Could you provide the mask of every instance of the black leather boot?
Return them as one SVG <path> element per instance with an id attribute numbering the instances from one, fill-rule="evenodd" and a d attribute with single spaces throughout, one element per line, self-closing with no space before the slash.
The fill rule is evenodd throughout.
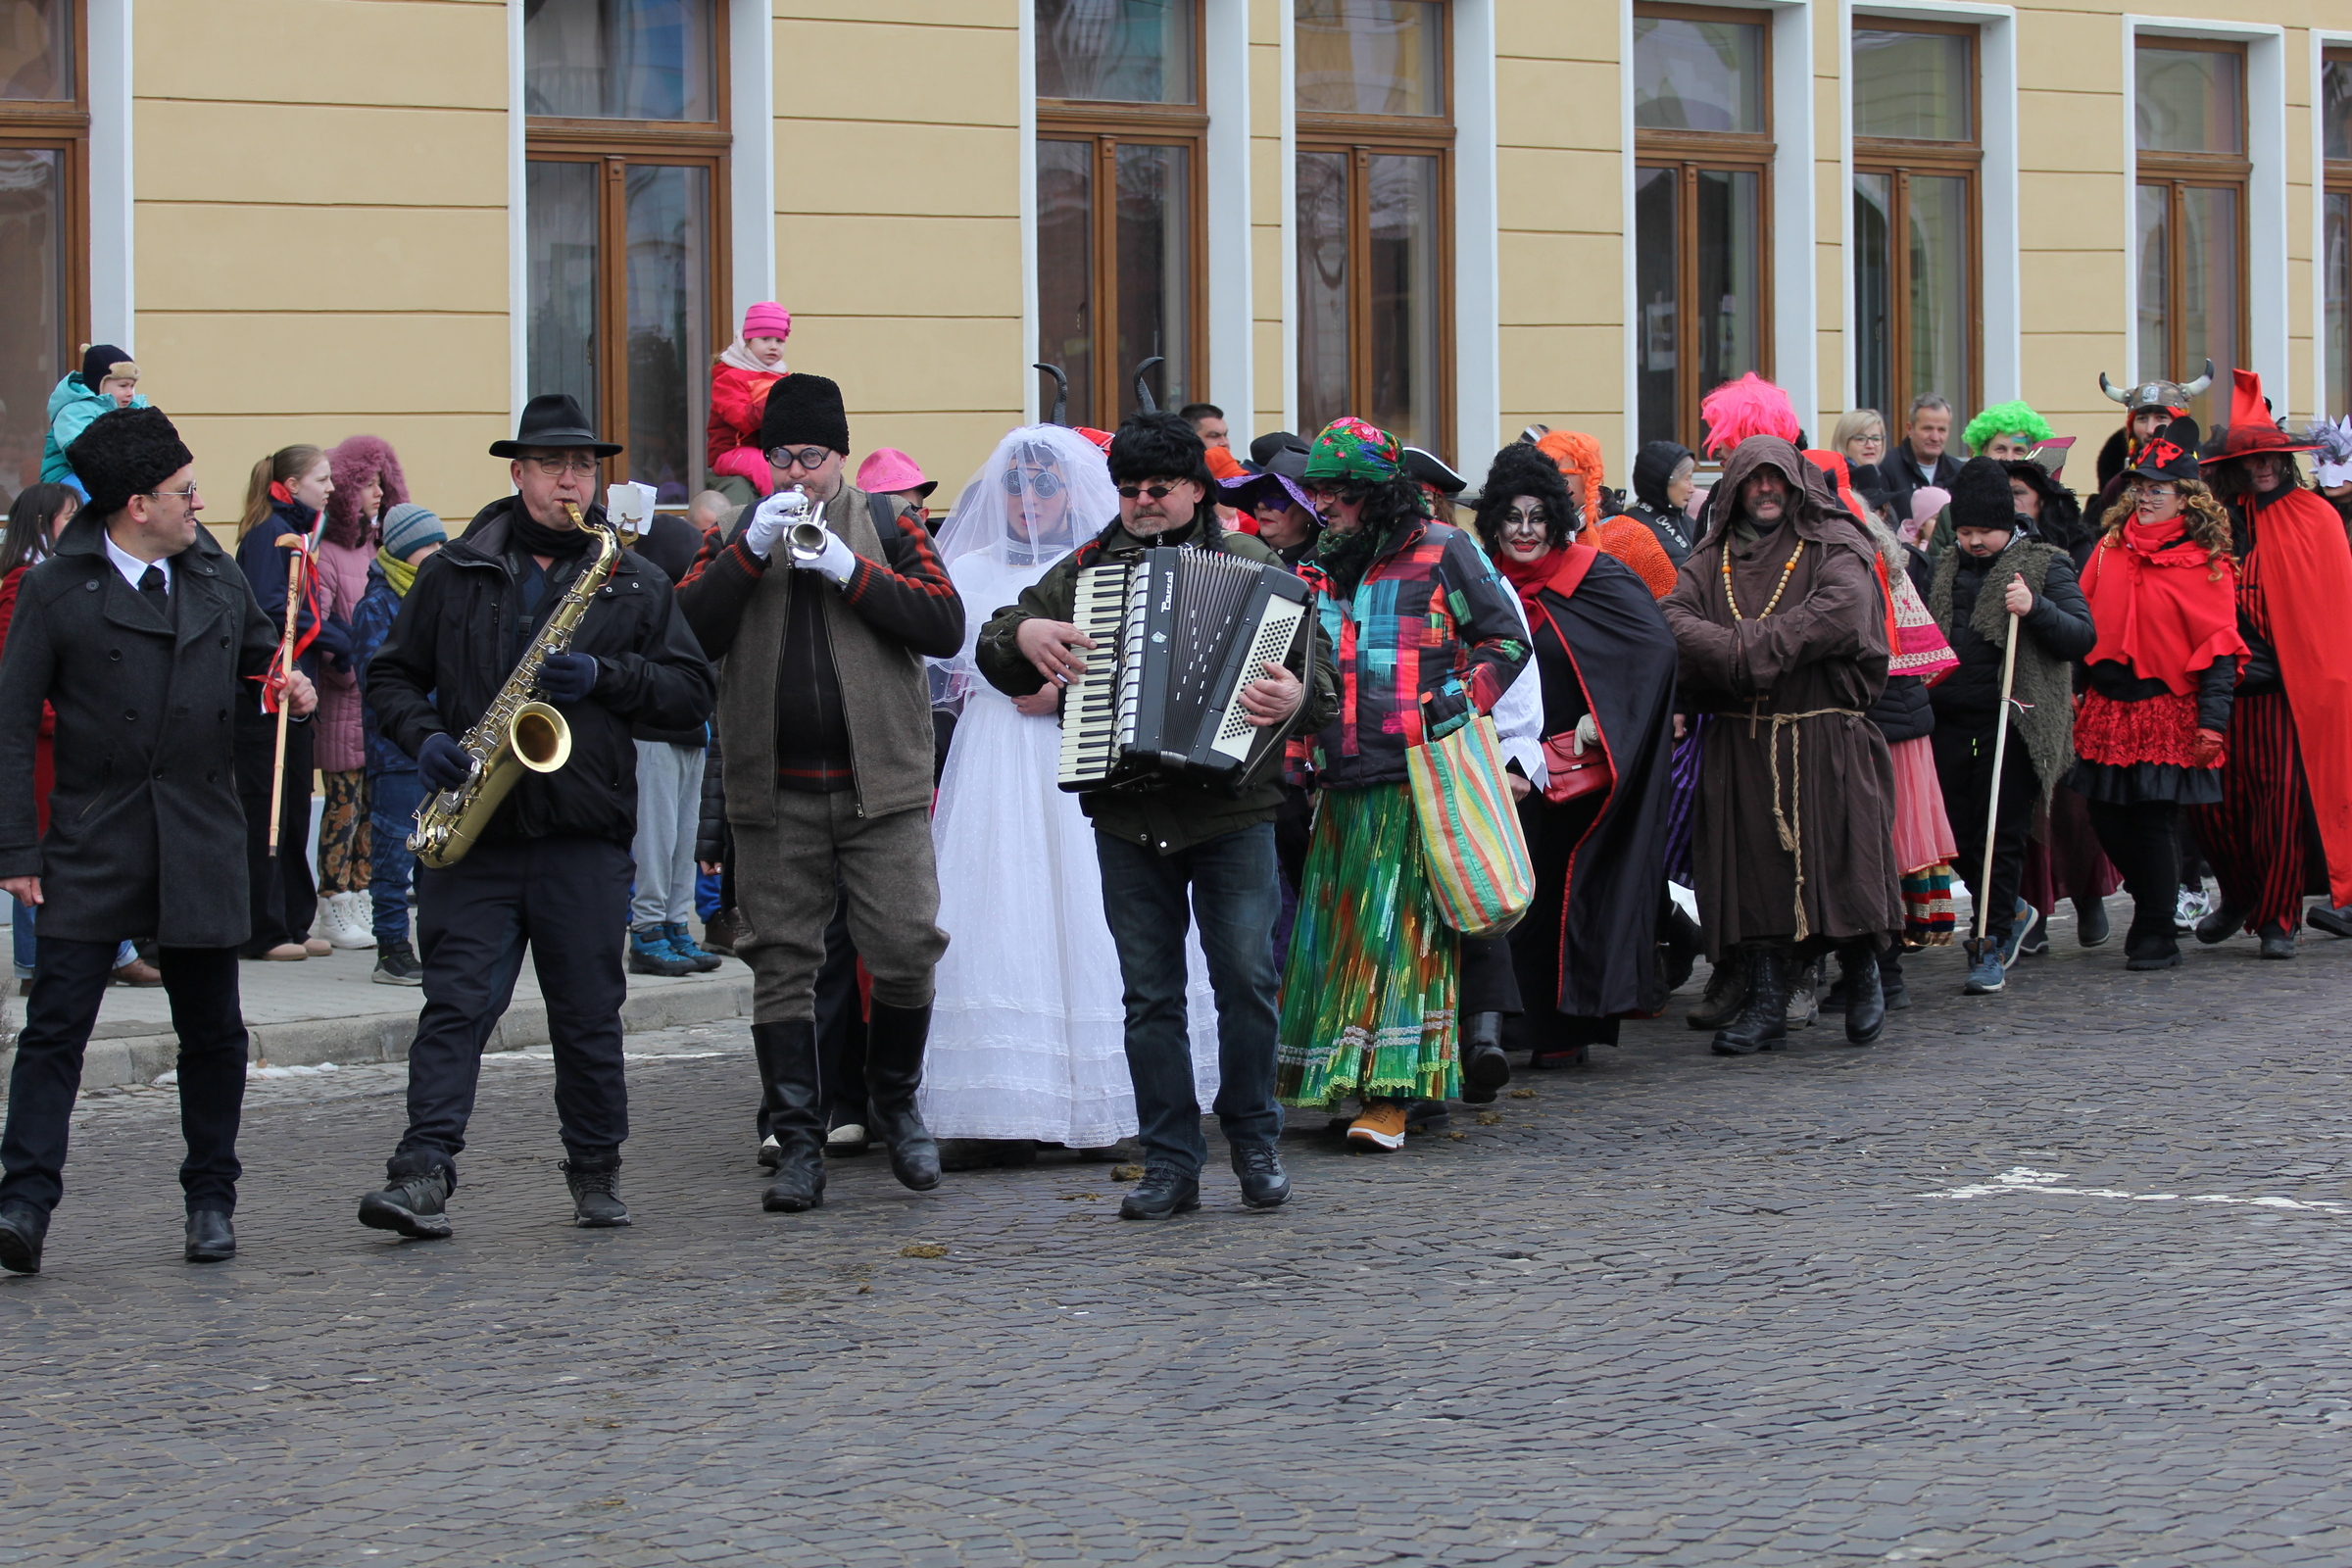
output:
<path id="1" fill-rule="evenodd" d="M 185 1224 L 184 1259 L 192 1263 L 205 1263 L 230 1260 L 235 1254 L 236 1247 L 231 1214 L 215 1208 L 188 1211 Z"/>
<path id="2" fill-rule="evenodd" d="M 47 1214 L 28 1203 L 12 1202 L 0 1207 L 0 1269 L 19 1274 L 36 1274 L 40 1272 L 47 1220 Z"/>
<path id="3" fill-rule="evenodd" d="M 1688 1027 L 1700 1030 L 1718 1030 L 1728 1026 L 1740 1013 L 1747 997 L 1748 977 L 1745 961 L 1738 952 L 1727 953 L 1711 973 L 1708 984 L 1699 1003 L 1687 1015 Z"/>
<path id="4" fill-rule="evenodd" d="M 574 1226 L 581 1228 L 616 1228 L 630 1226 L 631 1218 L 617 1192 L 617 1174 L 622 1162 L 618 1152 L 571 1157 L 561 1166 L 575 1206 Z"/>
<path id="5" fill-rule="evenodd" d="M 776 1179 L 762 1194 L 762 1208 L 772 1212 L 801 1212 L 823 1203 L 825 1124 L 814 1024 L 809 1019 L 753 1025 L 752 1031 L 771 1135 L 777 1142 Z"/>
<path id="6" fill-rule="evenodd" d="M 1853 1045 L 1874 1045 L 1883 1035 L 1886 1007 L 1878 952 L 1869 941 L 1846 944 L 1838 951 L 1840 983 L 1844 992 L 1844 1013 L 1846 1040 Z"/>
<path id="7" fill-rule="evenodd" d="M 2229 940 L 2238 934 L 2245 927 L 2248 911 L 2244 908 L 2224 903 L 2196 922 L 2194 933 L 2196 940 L 2202 945 L 2216 945 Z"/>
<path id="8" fill-rule="evenodd" d="M 868 1096 L 868 1131 L 886 1146 L 894 1176 L 906 1188 L 919 1192 L 934 1189 L 943 1178 L 937 1145 L 916 1114 L 916 1101 L 932 1009 L 928 1004 L 918 1008 L 896 1007 L 876 1001 L 871 1004 L 867 1029 L 866 1081 Z"/>
<path id="9" fill-rule="evenodd" d="M 1745 1001 L 1738 1015 L 1717 1033 L 1710 1047 L 1714 1054 L 1730 1056 L 1778 1048 L 1786 1040 L 1791 957 L 1776 949 L 1757 947 L 1745 949 L 1742 956 L 1746 978 Z"/>
<path id="10" fill-rule="evenodd" d="M 1503 1018 L 1500 1012 L 1488 1011 L 1471 1014 L 1464 1039 L 1461 1067 L 1462 1087 L 1461 1098 L 1465 1103 L 1486 1103 L 1496 1100 L 1498 1090 L 1511 1080 L 1511 1068 L 1500 1042 Z"/>

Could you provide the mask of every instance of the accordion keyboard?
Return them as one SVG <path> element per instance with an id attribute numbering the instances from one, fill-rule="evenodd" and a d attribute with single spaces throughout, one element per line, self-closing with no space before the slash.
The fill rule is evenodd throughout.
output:
<path id="1" fill-rule="evenodd" d="M 1076 578 L 1072 622 L 1098 645 L 1085 653 L 1086 668 L 1064 690 L 1057 783 L 1065 787 L 1093 782 L 1107 777 L 1118 756 L 1122 659 L 1120 653 L 1131 572 L 1123 564 L 1111 564 L 1080 570 Z"/>

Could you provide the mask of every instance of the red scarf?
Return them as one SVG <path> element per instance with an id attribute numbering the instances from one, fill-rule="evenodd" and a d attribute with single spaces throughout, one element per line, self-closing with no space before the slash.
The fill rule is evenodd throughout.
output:
<path id="1" fill-rule="evenodd" d="M 2137 678 L 2161 680 L 2175 695 L 2189 695 L 2197 673 L 2219 658 L 2244 655 L 2248 651 L 2237 630 L 2234 568 L 2229 557 L 2210 558 L 2205 548 L 2184 537 L 2177 520 L 2148 525 L 2135 519 L 2123 527 L 2121 539 L 2104 538 L 2093 551 L 2082 584 L 2099 635 L 2088 660 L 2124 662 Z"/>
<path id="2" fill-rule="evenodd" d="M 1498 549 L 1495 560 L 1500 572 L 1516 589 L 1532 624 L 1544 612 L 1538 604 L 1540 594 L 1548 589 L 1565 598 L 1571 596 L 1601 552 L 1590 546 L 1574 543 L 1552 549 L 1533 562 L 1520 563 Z"/>

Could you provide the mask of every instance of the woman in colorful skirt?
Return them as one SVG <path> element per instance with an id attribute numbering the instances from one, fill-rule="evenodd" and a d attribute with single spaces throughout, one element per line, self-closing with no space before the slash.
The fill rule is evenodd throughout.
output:
<path id="1" fill-rule="evenodd" d="M 1459 936 L 1442 921 L 1423 858 L 1405 753 L 1492 710 L 1529 655 L 1510 590 L 1466 532 L 1426 516 L 1417 484 L 1401 475 L 1402 449 L 1394 435 L 1345 416 L 1320 433 L 1309 459 L 1305 481 L 1325 528 L 1304 573 L 1320 592 L 1319 612 L 1336 655 L 1344 705 L 1338 717 L 1298 749 L 1307 782 L 1322 792 L 1283 982 L 1277 1094 L 1288 1106 L 1335 1107 L 1353 1097 L 1362 1103 L 1348 1135 L 1354 1144 L 1389 1151 L 1402 1146 L 1409 1102 L 1458 1096 L 1457 992 Z"/>
<path id="2" fill-rule="evenodd" d="M 2182 418 L 2149 441 L 2131 469 L 2081 581 L 2098 635 L 2087 661 L 2089 688 L 2080 699 L 2075 727 L 2076 763 L 2066 782 L 2086 799 L 2092 826 L 2135 905 L 2125 945 L 2128 970 L 2161 970 L 2180 964 L 2174 906 L 2180 875 L 2179 825 L 2182 807 L 2220 802 L 2225 742 L 2244 642 L 2238 628 L 2230 520 L 2200 477 L 2195 421 Z"/>

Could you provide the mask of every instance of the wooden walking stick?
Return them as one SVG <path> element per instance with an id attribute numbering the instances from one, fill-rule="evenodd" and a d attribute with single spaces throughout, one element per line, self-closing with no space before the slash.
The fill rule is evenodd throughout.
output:
<path id="1" fill-rule="evenodd" d="M 277 705 L 275 744 L 266 859 L 274 876 L 280 846 L 280 834 L 289 717 L 287 687 L 290 683 L 301 593 L 302 572 L 307 555 L 307 543 L 301 535 L 280 534 L 275 541 L 280 548 L 290 547 L 286 607 L 278 662 L 280 688 Z"/>
<path id="2" fill-rule="evenodd" d="M 1985 839 L 1981 875 L 1976 888 L 1976 936 L 1969 946 L 1971 963 L 1981 960 L 1990 909 L 1990 880 L 2007 740 L 2017 648 L 2021 632 L 2020 618 L 2013 611 L 2009 615 L 2008 636 L 2005 651 Z"/>

